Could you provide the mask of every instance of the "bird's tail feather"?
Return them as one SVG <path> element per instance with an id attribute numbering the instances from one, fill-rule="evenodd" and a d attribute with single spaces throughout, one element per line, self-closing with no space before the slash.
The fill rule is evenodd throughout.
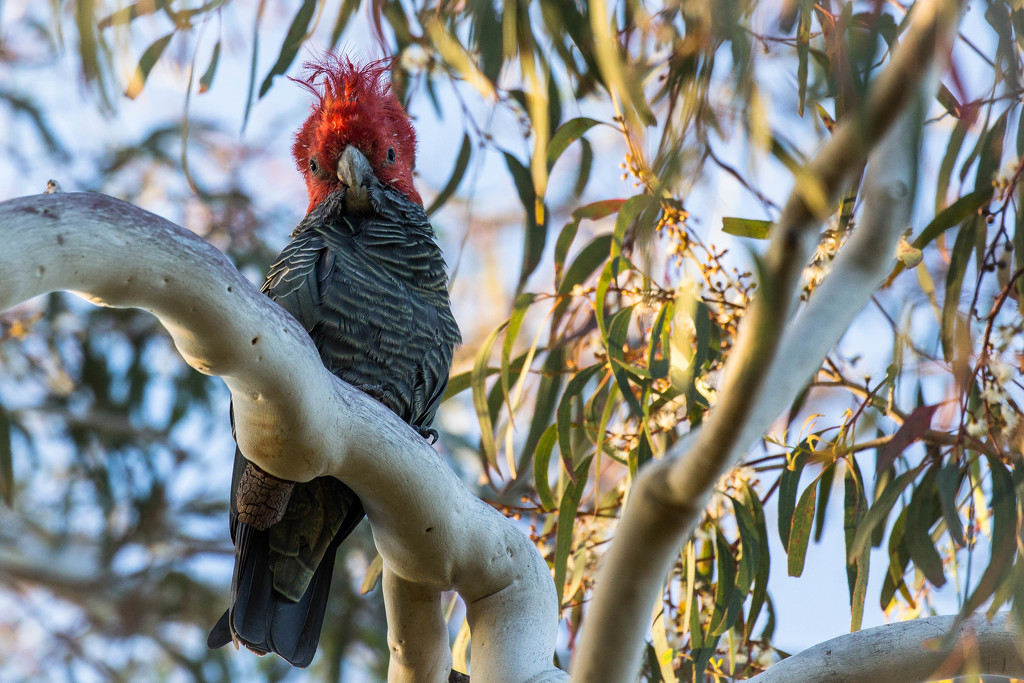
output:
<path id="1" fill-rule="evenodd" d="M 328 600 L 336 553 L 334 547 L 326 554 L 299 602 L 291 602 L 273 591 L 268 559 L 269 533 L 239 522 L 236 528 L 236 554 L 235 571 L 232 583 L 232 604 L 212 630 L 208 639 L 208 647 L 216 649 L 235 640 L 258 654 L 276 653 L 294 666 L 307 667 L 315 655 Z"/>
<path id="2" fill-rule="evenodd" d="M 236 520 L 234 537 L 236 553 L 231 605 L 212 630 L 208 639 L 208 647 L 215 649 L 236 640 L 258 654 L 276 653 L 295 667 L 305 667 L 310 664 L 316 652 L 327 605 L 338 544 L 354 529 L 363 516 L 361 505 L 346 518 L 298 602 L 289 600 L 273 589 L 273 577 L 269 568 L 270 534 Z"/>

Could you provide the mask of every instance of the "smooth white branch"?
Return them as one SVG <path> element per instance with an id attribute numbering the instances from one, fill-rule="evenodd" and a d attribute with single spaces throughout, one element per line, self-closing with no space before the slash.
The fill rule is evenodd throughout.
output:
<path id="1" fill-rule="evenodd" d="M 344 481 L 362 499 L 385 570 L 385 595 L 392 652 L 391 681 L 446 681 L 451 655 L 441 615 L 440 592 L 455 589 L 465 599 L 472 636 L 473 678 L 483 681 L 557 681 L 567 676 L 551 664 L 558 618 L 553 582 L 546 564 L 530 540 L 508 520 L 468 491 L 428 443 L 386 407 L 326 371 L 309 337 L 296 321 L 249 283 L 220 252 L 189 231 L 133 205 L 103 195 L 58 193 L 13 199 L 0 204 L 0 312 L 51 290 L 72 290 L 101 305 L 149 310 L 168 331 L 185 362 L 201 372 L 222 377 L 232 395 L 238 444 L 247 458 L 277 477 L 303 482 L 328 473 Z"/>
<path id="2" fill-rule="evenodd" d="M 990 621 L 982 614 L 972 615 L 957 625 L 956 616 L 938 616 L 888 624 L 843 635 L 821 643 L 779 662 L 757 677 L 750 679 L 750 683 L 801 683 L 805 682 L 852 683 L 920 683 L 966 675 L 991 674 L 1017 678 L 1024 677 L 1024 662 L 1021 657 L 1020 635 L 1008 613 L 999 613 Z"/>
<path id="3" fill-rule="evenodd" d="M 666 456 L 642 469 L 634 483 L 613 542 L 599 569 L 593 599 L 584 623 L 572 670 L 575 680 L 594 682 L 634 680 L 639 667 L 651 610 L 678 551 L 696 525 L 718 478 L 742 456 L 749 446 L 790 403 L 866 302 L 890 266 L 896 240 L 906 224 L 912 204 L 922 115 L 915 102 L 934 93 L 929 70 L 944 69 L 958 24 L 961 1 L 932 0 L 916 4 L 910 24 L 889 64 L 872 85 L 862 109 L 852 113 L 797 178 L 796 186 L 773 230 L 772 240 L 764 260 L 759 292 L 743 322 L 725 370 L 720 399 L 700 429 L 688 434 Z M 833 270 L 798 320 L 788 321 L 799 277 L 817 241 L 821 221 L 832 212 L 835 202 L 871 149 L 876 149 L 868 168 L 864 194 L 865 206 L 875 207 L 861 220 L 856 238 L 841 253 Z M 895 133 L 885 134 L 909 106 L 911 110 Z"/>

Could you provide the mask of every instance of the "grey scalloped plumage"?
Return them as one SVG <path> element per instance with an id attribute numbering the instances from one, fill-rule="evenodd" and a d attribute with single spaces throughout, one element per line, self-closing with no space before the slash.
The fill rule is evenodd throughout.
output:
<path id="1" fill-rule="evenodd" d="M 346 211 L 344 188 L 334 192 L 310 212 L 292 234 L 290 243 L 271 267 L 262 290 L 296 318 L 313 340 L 326 367 L 336 375 L 376 398 L 426 436 L 437 435 L 430 427 L 447 383 L 454 346 L 462 340 L 450 308 L 445 265 L 423 207 L 372 177 L 367 184 L 371 210 L 360 214 Z M 215 648 L 237 639 L 257 653 L 276 652 L 295 666 L 307 666 L 315 654 L 326 605 L 337 547 L 365 516 L 361 504 L 350 489 L 331 476 L 296 485 L 282 519 L 264 532 L 237 521 L 235 493 L 244 468 L 251 467 L 237 450 L 232 490 L 232 536 L 237 548 L 230 608 L 211 633 L 207 644 Z"/>

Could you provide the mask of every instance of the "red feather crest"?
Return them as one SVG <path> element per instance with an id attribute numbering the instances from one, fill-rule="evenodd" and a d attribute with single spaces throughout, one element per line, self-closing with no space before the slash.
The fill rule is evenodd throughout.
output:
<path id="1" fill-rule="evenodd" d="M 337 161 L 346 146 L 354 146 L 366 157 L 379 180 L 392 186 L 412 201 L 422 204 L 412 180 L 416 149 L 416 136 L 408 115 L 392 91 L 389 77 L 395 58 L 385 58 L 359 65 L 347 57 L 327 53 L 318 59 L 306 63 L 303 77 L 295 80 L 316 97 L 310 116 L 296 134 L 293 153 L 298 168 L 306 180 L 311 209 L 340 185 L 336 175 Z"/>
<path id="2" fill-rule="evenodd" d="M 347 56 L 340 56 L 329 52 L 316 59 L 305 62 L 302 77 L 291 79 L 311 92 L 317 99 L 316 107 L 321 108 L 336 100 L 351 101 L 366 97 L 373 99 L 382 99 L 391 94 L 390 79 L 390 72 L 396 60 L 396 57 L 386 57 L 360 65 L 356 64 Z"/>

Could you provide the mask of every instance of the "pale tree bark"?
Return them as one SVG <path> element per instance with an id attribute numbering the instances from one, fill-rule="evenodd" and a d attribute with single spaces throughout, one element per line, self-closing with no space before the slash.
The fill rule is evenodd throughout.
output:
<path id="1" fill-rule="evenodd" d="M 902 683 L 939 680 L 968 675 L 990 674 L 1018 678 L 1024 676 L 1024 661 L 1021 657 L 1020 631 L 1006 612 L 990 620 L 978 613 L 958 622 L 955 616 L 939 616 L 889 624 L 844 635 L 821 643 L 778 663 L 750 681 L 754 683 L 790 683 L 796 681 L 815 681 L 825 683 Z"/>
<path id="2" fill-rule="evenodd" d="M 202 373 L 220 376 L 231 391 L 238 444 L 246 457 L 275 476 L 299 482 L 330 474 L 347 483 L 361 498 L 383 561 L 391 654 L 389 681 L 446 681 L 452 658 L 441 611 L 440 592 L 455 589 L 465 599 L 471 632 L 473 676 L 479 681 L 559 681 L 568 677 L 552 665 L 558 617 L 553 582 L 545 562 L 529 539 L 511 522 L 468 491 L 427 442 L 386 407 L 327 372 L 305 330 L 250 283 L 217 250 L 192 233 L 137 207 L 103 195 L 56 193 L 0 202 L 0 312 L 47 291 L 72 290 L 101 305 L 142 308 L 154 314 L 168 331 L 185 361 Z"/>
<path id="3" fill-rule="evenodd" d="M 796 396 L 892 267 L 895 244 L 910 219 L 923 108 L 913 105 L 934 94 L 936 74 L 945 70 L 963 3 L 952 0 L 931 0 L 915 5 L 911 24 L 885 70 L 875 81 L 861 110 L 851 113 L 797 179 L 796 187 L 775 226 L 763 265 L 759 293 L 743 322 L 725 371 L 720 398 L 700 429 L 690 434 L 661 459 L 643 468 L 633 485 L 613 542 L 597 573 L 594 595 L 583 626 L 572 670 L 575 680 L 594 682 L 635 680 L 653 605 L 682 545 L 693 531 L 719 477 L 733 466 Z M 863 195 L 866 213 L 823 284 L 817 288 L 808 306 L 793 320 L 789 319 L 801 272 L 819 238 L 819 228 L 871 149 L 878 146 L 868 168 Z M 894 132 L 886 136 L 897 116 L 909 109 Z"/>

